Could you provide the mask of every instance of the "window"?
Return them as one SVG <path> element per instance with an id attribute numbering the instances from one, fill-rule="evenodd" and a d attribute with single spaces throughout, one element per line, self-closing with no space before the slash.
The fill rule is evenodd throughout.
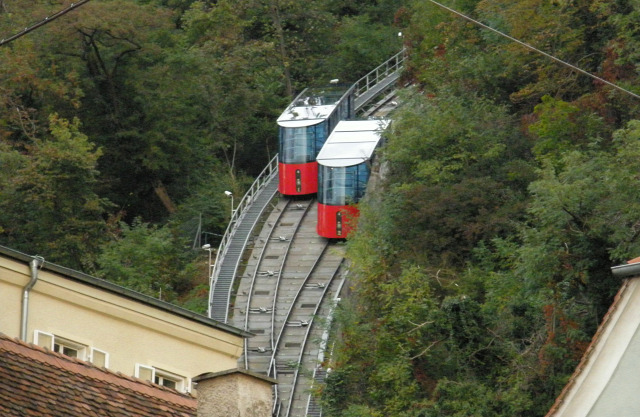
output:
<path id="1" fill-rule="evenodd" d="M 84 360 L 87 346 L 46 332 L 36 330 L 34 336 L 34 344 L 64 355 Z"/>
<path id="2" fill-rule="evenodd" d="M 151 381 L 156 384 L 180 391 L 187 392 L 191 389 L 188 383 L 187 378 L 158 368 L 139 364 L 136 364 L 136 371 L 135 376 L 141 379 Z"/>
<path id="3" fill-rule="evenodd" d="M 281 162 L 288 164 L 299 164 L 313 162 L 328 137 L 328 126 L 326 121 L 311 126 L 301 127 L 279 127 L 280 136 L 279 147 L 280 157 Z"/>
<path id="4" fill-rule="evenodd" d="M 156 370 L 154 381 L 156 384 L 164 386 L 169 388 L 176 389 L 178 385 L 182 385 L 182 378 L 177 377 L 177 378 L 173 376 Z"/>
<path id="5" fill-rule="evenodd" d="M 87 360 L 97 366 L 108 368 L 109 364 L 109 354 L 105 351 L 82 344 L 47 332 L 36 330 L 34 333 L 34 344 L 48 349 L 61 354 L 83 360 Z"/>
<path id="6" fill-rule="evenodd" d="M 320 165 L 319 168 L 318 193 L 318 201 L 323 204 L 330 205 L 347 205 L 357 203 L 364 195 L 369 177 L 370 171 L 369 167 L 365 164 L 359 164 L 347 167 L 331 167 Z"/>
<path id="7" fill-rule="evenodd" d="M 84 359 L 86 350 L 86 347 L 68 340 L 63 339 L 54 336 L 54 342 L 53 351 L 60 353 L 67 356 L 80 359 Z"/>
<path id="8" fill-rule="evenodd" d="M 34 333 L 34 344 L 48 349 L 53 351 L 54 339 L 54 335 L 52 334 L 36 330 Z"/>

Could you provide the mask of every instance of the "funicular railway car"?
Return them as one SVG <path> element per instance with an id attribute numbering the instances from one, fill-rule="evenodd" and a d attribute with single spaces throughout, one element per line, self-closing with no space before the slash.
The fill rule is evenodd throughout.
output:
<path id="1" fill-rule="evenodd" d="M 389 125 L 390 120 L 362 120 L 360 121 L 341 121 L 332 132 L 317 157 L 319 175 L 318 180 L 318 210 L 317 233 L 323 237 L 332 238 L 346 238 L 353 229 L 353 223 L 359 214 L 356 204 L 364 195 L 371 171 L 370 163 L 374 152 L 380 141 L 382 133 Z"/>
<path id="2" fill-rule="evenodd" d="M 352 119 L 355 113 L 354 102 L 354 87 L 332 84 L 328 86 L 308 88 L 302 91 L 277 120 L 279 127 L 279 186 L 278 190 L 281 194 L 290 196 L 312 194 L 317 192 L 317 181 L 318 175 L 316 157 L 331 132 L 340 120 Z"/>

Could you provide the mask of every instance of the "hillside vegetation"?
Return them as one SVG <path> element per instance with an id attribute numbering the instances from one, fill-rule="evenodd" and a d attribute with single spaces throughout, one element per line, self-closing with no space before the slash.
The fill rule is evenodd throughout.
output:
<path id="1" fill-rule="evenodd" d="M 352 82 L 405 46 L 408 58 L 398 110 L 379 157 L 383 179 L 364 201 L 358 232 L 347 242 L 351 265 L 349 291 L 337 312 L 331 374 L 321 393 L 327 417 L 544 416 L 569 377 L 620 285 L 609 268 L 639 255 L 640 99 L 583 74 L 449 12 L 426 0 L 321 0 L 303 3 L 289 0 L 94 0 L 0 48 L 0 244 L 55 262 L 203 312 L 206 298 L 207 253 L 197 249 L 202 242 L 216 246 L 231 213 L 225 189 L 239 196 L 277 150 L 276 118 L 298 90 L 336 78 Z M 629 0 L 447 0 L 446 5 L 623 88 L 639 94 L 640 5 Z M 69 6 L 71 0 L 0 0 L 0 38 L 6 38 Z"/>
<path id="2" fill-rule="evenodd" d="M 380 157 L 385 180 L 367 196 L 357 234 L 349 241 L 350 294 L 340 305 L 332 367 L 323 395 L 327 415 L 345 417 L 406 416 L 544 416 L 571 375 L 621 283 L 610 273 L 610 267 L 640 255 L 638 202 L 640 157 L 640 99 L 586 76 L 425 1 L 409 3 L 401 15 L 410 64 L 402 101 Z M 629 90 L 639 92 L 637 49 L 640 41 L 637 25 L 640 8 L 635 2 L 619 1 L 459 0 L 446 3 L 469 16 Z"/>

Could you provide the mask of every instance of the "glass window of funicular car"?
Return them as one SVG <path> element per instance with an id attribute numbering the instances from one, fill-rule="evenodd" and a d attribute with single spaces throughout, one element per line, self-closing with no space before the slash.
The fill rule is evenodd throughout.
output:
<path id="1" fill-rule="evenodd" d="M 329 134 L 328 129 L 328 123 L 326 120 L 323 122 L 313 126 L 314 130 L 315 140 L 315 147 L 313 151 L 313 158 L 314 162 L 317 156 L 325 142 Z"/>
<path id="2" fill-rule="evenodd" d="M 347 205 L 357 203 L 363 196 L 365 192 L 370 173 L 370 169 L 366 163 L 346 167 L 332 167 L 319 165 L 318 199 L 321 204 L 330 205 Z"/>
<path id="3" fill-rule="evenodd" d="M 314 161 L 326 138 L 326 121 L 315 125 L 299 127 L 280 127 L 280 148 L 279 150 L 281 162 L 291 164 L 297 164 L 306 163 Z"/>

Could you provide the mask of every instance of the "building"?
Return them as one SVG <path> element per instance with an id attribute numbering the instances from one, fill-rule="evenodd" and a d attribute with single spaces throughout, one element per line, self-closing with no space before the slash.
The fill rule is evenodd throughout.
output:
<path id="1" fill-rule="evenodd" d="M 637 389 L 640 384 L 640 306 L 640 258 L 636 258 L 625 265 L 612 268 L 614 276 L 623 278 L 621 286 L 609 310 L 605 316 L 576 370 L 550 410 L 546 417 L 580 417 L 639 416 L 640 412 Z"/>
<path id="2" fill-rule="evenodd" d="M 51 417 L 84 417 L 88 416 L 115 417 L 223 417 L 231 415 L 242 417 L 266 417 L 272 414 L 271 384 L 275 381 L 243 371 L 233 371 L 199 376 L 198 398 L 175 390 L 135 378 L 128 377 L 94 365 L 90 363 L 0 334 L 0 414 L 4 417 L 44 416 Z"/>
<path id="3" fill-rule="evenodd" d="M 238 359 L 242 353 L 244 340 L 250 333 L 94 277 L 0 246 L 0 332 L 11 338 L 17 338 L 65 355 L 76 358 L 127 376 L 136 377 L 184 392 L 191 392 L 192 378 L 206 372 L 221 372 L 236 369 Z"/>

